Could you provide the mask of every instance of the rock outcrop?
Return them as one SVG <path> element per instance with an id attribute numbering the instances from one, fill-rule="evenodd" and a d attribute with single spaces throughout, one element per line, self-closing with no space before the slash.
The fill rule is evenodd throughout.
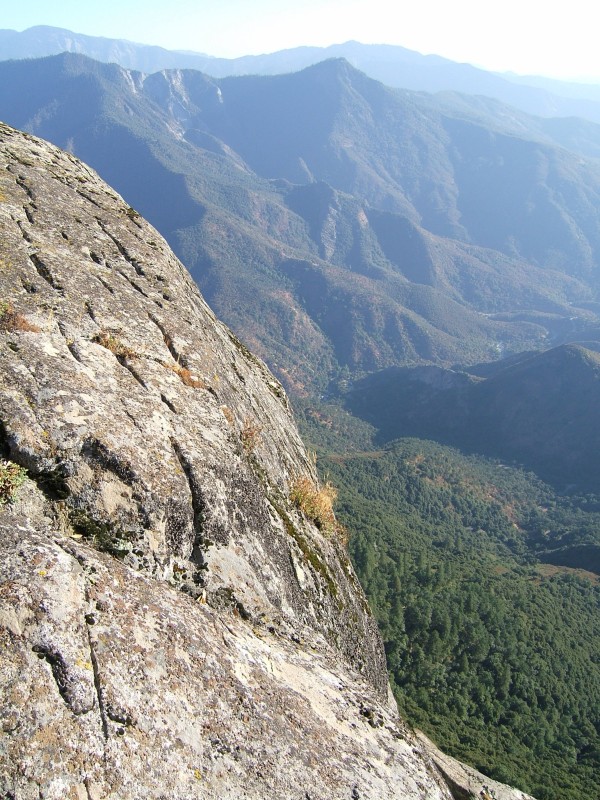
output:
<path id="1" fill-rule="evenodd" d="M 419 739 L 401 722 L 389 697 L 383 647 L 335 523 L 302 503 L 298 486 L 318 488 L 317 475 L 297 432 L 283 390 L 266 368 L 216 319 L 160 235 L 87 167 L 53 146 L 0 124 L 0 797 L 10 800 L 98 800 L 163 799 L 348 800 L 441 800 L 465 795 L 443 764 L 444 777 Z"/>
<path id="2" fill-rule="evenodd" d="M 0 414 L 5 455 L 25 468 L 51 503 L 61 529 L 119 557 L 126 565 L 179 587 L 214 606 L 229 606 L 248 618 L 294 633 L 294 626 L 308 625 L 338 648 L 383 696 L 388 682 L 376 632 L 341 543 L 305 522 L 288 502 L 290 484 L 301 477 L 316 484 L 316 475 L 293 423 L 284 390 L 268 371 L 210 312 L 184 268 L 177 262 L 159 235 L 98 178 L 69 155 L 4 129 L 1 182 L 0 326 L 2 333 Z"/>
<path id="3" fill-rule="evenodd" d="M 536 800 L 530 795 L 492 779 L 471 767 L 445 754 L 427 737 L 422 732 L 418 732 L 418 737 L 432 758 L 450 789 L 455 800 L 469 800 L 474 797 L 480 800 Z"/>
<path id="4" fill-rule="evenodd" d="M 0 125 L 0 433 L 5 483 L 0 511 L 0 796 L 7 798 L 337 798 L 448 798 L 448 791 L 419 743 L 398 719 L 389 701 L 384 655 L 375 626 L 335 526 L 312 520 L 288 498 L 296 480 L 316 486 L 316 473 L 295 428 L 283 390 L 266 368 L 215 318 L 161 237 L 86 166 L 46 143 Z M 7 472 L 12 462 L 28 472 L 14 499 Z"/>

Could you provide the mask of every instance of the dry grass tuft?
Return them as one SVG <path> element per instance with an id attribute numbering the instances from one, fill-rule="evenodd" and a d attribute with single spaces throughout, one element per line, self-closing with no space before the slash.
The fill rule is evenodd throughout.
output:
<path id="1" fill-rule="evenodd" d="M 139 354 L 134 350 L 124 343 L 115 335 L 106 331 L 101 331 L 93 337 L 93 341 L 104 347 L 114 354 L 117 358 L 126 359 L 134 359 L 139 357 Z"/>
<path id="2" fill-rule="evenodd" d="M 17 331 L 34 332 L 40 332 L 40 328 L 27 320 L 23 315 L 16 311 L 11 302 L 0 302 L 0 330 L 7 332 Z"/>
<path id="3" fill-rule="evenodd" d="M 178 364 L 168 364 L 163 361 L 163 366 L 176 374 L 185 385 L 194 388 L 206 388 L 206 384 L 200 379 L 194 376 L 189 369 Z"/>
<path id="4" fill-rule="evenodd" d="M 320 530 L 327 534 L 338 534 L 341 538 L 345 538 L 345 529 L 336 520 L 333 508 L 338 493 L 336 488 L 329 481 L 321 487 L 311 478 L 305 474 L 296 478 L 291 482 L 289 497 L 291 502 L 309 519 L 315 523 Z"/>
<path id="5" fill-rule="evenodd" d="M 247 454 L 252 453 L 260 441 L 263 428 L 254 420 L 250 417 L 246 417 L 243 422 L 242 428 L 240 432 L 240 437 L 244 451 Z"/>

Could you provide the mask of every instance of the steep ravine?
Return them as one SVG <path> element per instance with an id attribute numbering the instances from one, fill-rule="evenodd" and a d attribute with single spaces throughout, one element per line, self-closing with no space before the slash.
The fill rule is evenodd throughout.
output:
<path id="1" fill-rule="evenodd" d="M 427 751 L 399 719 L 389 699 L 383 651 L 374 622 L 337 532 L 314 524 L 288 499 L 298 477 L 316 482 L 314 466 L 299 438 L 282 388 L 263 365 L 217 321 L 160 235 L 87 167 L 51 145 L 0 124 L 0 442 L 3 458 L 26 468 L 28 475 L 14 501 L 0 507 L 0 797 L 13 800 L 73 798 L 87 800 L 142 798 L 313 798 L 449 798 L 449 790 Z"/>

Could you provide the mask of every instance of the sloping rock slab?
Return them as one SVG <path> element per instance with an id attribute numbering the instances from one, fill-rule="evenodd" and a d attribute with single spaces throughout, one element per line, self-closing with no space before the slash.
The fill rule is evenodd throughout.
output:
<path id="1" fill-rule="evenodd" d="M 300 644 L 249 625 L 233 613 L 220 612 L 71 539 L 57 537 L 50 527 L 34 530 L 26 515 L 7 510 L 0 516 L 0 796 L 7 798 L 122 800 L 130 798 L 295 800 L 414 799 L 440 800 L 451 797 L 432 769 L 419 743 L 401 726 L 390 707 L 379 703 L 374 689 L 344 667 L 338 655 L 316 637 Z"/>
<path id="2" fill-rule="evenodd" d="M 513 800 L 536 800 L 532 796 L 510 786 L 503 784 L 488 777 L 471 767 L 445 754 L 422 732 L 418 731 L 417 735 L 443 776 L 452 793 L 454 800 Z"/>
<path id="3" fill-rule="evenodd" d="M 191 278 L 158 233 L 93 172 L 74 157 L 38 139 L 0 124 L 0 452 L 27 470 L 51 501 L 54 515 L 67 533 L 75 532 L 132 567 L 220 607 L 236 608 L 250 619 L 290 631 L 306 625 L 323 633 L 386 696 L 387 684 L 384 654 L 375 624 L 341 542 L 308 522 L 289 502 L 289 484 L 299 476 L 317 479 L 293 420 L 284 391 L 265 366 L 214 317 Z"/>

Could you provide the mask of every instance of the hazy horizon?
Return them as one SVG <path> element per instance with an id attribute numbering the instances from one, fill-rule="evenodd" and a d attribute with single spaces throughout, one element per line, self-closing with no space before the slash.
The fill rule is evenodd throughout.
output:
<path id="1" fill-rule="evenodd" d="M 21 31 L 39 25 L 63 28 L 75 33 L 116 39 L 227 58 L 264 54 L 302 46 L 325 47 L 354 40 L 366 44 L 396 45 L 427 55 L 432 54 L 494 71 L 600 83 L 600 64 L 591 7 L 582 0 L 571 0 L 568 17 L 562 9 L 549 7 L 536 0 L 509 0 L 496 7 L 471 0 L 457 0 L 452 6 L 441 0 L 425 0 L 420 4 L 398 4 L 385 0 L 304 0 L 303 5 L 287 0 L 231 0 L 224 4 L 208 0 L 173 0 L 168 4 L 154 0 L 124 3 L 113 0 L 84 4 L 70 0 L 51 6 L 43 0 L 32 0 L 2 10 L 0 28 Z"/>

